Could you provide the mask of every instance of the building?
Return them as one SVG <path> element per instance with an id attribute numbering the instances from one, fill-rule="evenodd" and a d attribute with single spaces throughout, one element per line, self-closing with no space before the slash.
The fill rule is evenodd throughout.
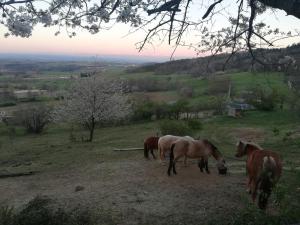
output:
<path id="1" fill-rule="evenodd" d="M 255 108 L 251 105 L 246 103 L 234 102 L 230 102 L 229 104 L 228 102 L 227 109 L 227 115 L 233 117 L 241 117 L 243 112 L 244 111 L 251 110 Z"/>

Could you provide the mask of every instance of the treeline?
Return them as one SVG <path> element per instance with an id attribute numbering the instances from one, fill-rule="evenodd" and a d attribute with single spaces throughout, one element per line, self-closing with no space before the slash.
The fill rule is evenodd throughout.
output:
<path id="1" fill-rule="evenodd" d="M 46 62 L 30 61 L 26 62 L 22 61 L 19 62 L 3 61 L 0 64 L 0 71 L 5 71 L 6 74 L 13 73 L 17 75 L 20 74 L 24 74 L 24 71 L 29 74 L 32 72 L 66 72 L 73 72 L 95 70 L 95 68 L 100 68 L 108 65 L 106 64 L 108 63 L 96 62 L 98 63 L 76 62 Z"/>
<path id="2" fill-rule="evenodd" d="M 164 102 L 158 103 L 150 100 L 146 100 L 140 103 L 136 103 L 133 107 L 133 114 L 131 118 L 134 121 L 156 120 L 167 119 L 172 119 L 176 120 L 185 119 L 198 118 L 200 112 L 207 111 L 211 111 L 212 114 L 222 114 L 224 111 L 226 106 L 225 103 L 225 99 L 222 97 L 214 97 L 208 101 L 207 100 L 206 104 L 190 104 L 190 102 L 184 99 L 181 99 L 175 102 L 169 103 Z"/>
<path id="3" fill-rule="evenodd" d="M 266 63 L 266 65 L 262 65 L 258 63 L 253 63 L 253 59 L 249 53 L 247 52 L 238 53 L 232 56 L 230 62 L 224 63 L 228 60 L 229 54 L 221 54 L 214 56 L 201 57 L 192 59 L 176 60 L 168 62 L 155 64 L 150 64 L 139 67 L 130 68 L 126 71 L 131 73 L 146 72 L 153 72 L 157 74 L 176 74 L 180 73 L 189 74 L 195 76 L 203 76 L 221 71 L 245 71 L 249 70 L 264 71 L 278 71 L 278 62 L 286 56 L 290 56 L 294 58 L 299 68 L 300 66 L 300 44 L 296 44 L 286 48 L 276 49 L 256 49 L 254 52 L 256 56 Z"/>

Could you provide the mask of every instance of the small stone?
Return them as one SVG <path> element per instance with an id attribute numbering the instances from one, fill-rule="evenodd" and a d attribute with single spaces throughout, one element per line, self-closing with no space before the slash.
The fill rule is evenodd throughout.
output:
<path id="1" fill-rule="evenodd" d="M 78 192 L 84 190 L 84 187 L 82 186 L 76 186 L 75 188 L 75 192 Z"/>

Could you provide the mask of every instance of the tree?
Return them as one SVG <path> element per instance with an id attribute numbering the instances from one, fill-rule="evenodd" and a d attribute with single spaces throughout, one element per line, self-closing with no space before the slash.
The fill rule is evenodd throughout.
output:
<path id="1" fill-rule="evenodd" d="M 208 52 L 214 55 L 224 51 L 233 53 L 227 59 L 228 62 L 232 55 L 240 51 L 248 50 L 253 59 L 261 64 L 269 64 L 262 55 L 262 53 L 257 54 L 254 49 L 264 47 L 273 47 L 278 39 L 299 35 L 296 31 L 285 33 L 277 29 L 273 29 L 263 22 L 256 22 L 258 16 L 266 11 L 267 7 L 274 9 L 279 9 L 283 10 L 288 14 L 300 19 L 300 5 L 299 0 L 239 0 L 235 1 L 225 0 L 210 0 L 203 4 L 199 1 L 183 0 L 167 0 L 163 1 L 155 0 L 104 0 L 100 1 L 80 0 L 51 0 L 47 2 L 40 0 L 0 0 L 0 10 L 2 10 L 2 15 L 0 22 L 9 30 L 4 36 L 14 35 L 24 37 L 29 37 L 32 33 L 33 28 L 38 24 L 42 24 L 46 27 L 57 26 L 58 30 L 56 34 L 59 34 L 61 28 L 66 27 L 69 36 L 72 37 L 76 35 L 76 28 L 86 29 L 93 34 L 98 33 L 101 29 L 105 29 L 112 26 L 115 22 L 131 24 L 134 28 L 146 31 L 145 38 L 138 45 L 138 49 L 142 50 L 146 44 L 151 44 L 155 41 L 167 41 L 169 44 L 174 43 L 175 47 L 179 45 L 186 45 L 193 48 L 198 52 Z M 200 34 L 200 38 L 197 43 L 187 44 L 184 40 L 184 34 L 192 30 L 197 30 Z M 228 26 L 224 25 L 224 20 L 216 17 L 220 12 L 226 13 L 223 4 L 230 4 L 236 11 L 230 9 L 230 14 L 225 18 L 228 18 Z M 191 16 L 191 9 L 198 3 L 200 3 L 203 11 L 198 19 Z M 209 23 L 214 17 L 223 27 L 219 30 L 215 30 L 209 29 Z"/>
<path id="2" fill-rule="evenodd" d="M 32 133 L 37 134 L 41 133 L 49 122 L 50 122 L 50 107 L 47 106 L 43 104 L 37 104 L 39 105 L 35 105 L 23 107 L 15 113 L 15 117 L 17 121 L 17 124 L 19 124 L 25 127 L 28 133 Z"/>
<path id="3" fill-rule="evenodd" d="M 77 123 L 83 126 L 89 130 L 89 137 L 88 141 L 92 141 L 94 136 L 94 132 L 96 125 L 106 122 L 110 122 L 124 118 L 130 113 L 130 105 L 127 97 L 124 92 L 124 85 L 120 82 L 109 80 L 101 76 L 91 76 L 93 77 L 82 78 L 74 81 L 70 89 L 64 98 L 64 100 L 60 106 L 54 111 L 53 117 L 55 121 L 68 121 Z"/>

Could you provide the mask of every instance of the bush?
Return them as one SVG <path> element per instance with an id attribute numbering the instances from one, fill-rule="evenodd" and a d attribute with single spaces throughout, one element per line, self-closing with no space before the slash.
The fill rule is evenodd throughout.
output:
<path id="1" fill-rule="evenodd" d="M 8 101 L 0 103 L 0 107 L 4 107 L 15 106 L 16 104 L 16 102 L 14 101 Z"/>
<path id="2" fill-rule="evenodd" d="M 192 130 L 187 124 L 185 121 L 166 120 L 165 120 L 159 123 L 159 127 L 162 134 L 162 135 L 166 135 L 168 134 L 173 135 L 184 136 L 188 135 L 192 135 L 193 131 Z"/>
<path id="3" fill-rule="evenodd" d="M 7 207 L 2 206 L 1 208 L 0 206 L 0 224 L 3 225 L 14 225 L 14 217 L 13 208 L 9 207 L 5 206 Z"/>
<path id="4" fill-rule="evenodd" d="M 17 213 L 12 208 L 4 207 L 0 208 L 0 224 L 3 225 L 95 225 L 96 223 L 95 217 L 89 211 L 85 210 L 75 209 L 71 211 L 66 211 L 62 209 L 55 210 L 50 206 L 51 200 L 47 198 L 43 197 L 36 197 L 27 204 L 24 209 Z"/>
<path id="5" fill-rule="evenodd" d="M 38 134 L 42 132 L 47 124 L 50 122 L 50 108 L 43 104 L 38 104 L 40 105 L 35 105 L 20 109 L 20 110 L 15 113 L 15 117 L 17 121 L 17 125 L 18 124 L 25 127 L 28 133 L 33 133 Z"/>
<path id="6" fill-rule="evenodd" d="M 140 103 L 134 107 L 134 112 L 132 118 L 132 120 L 136 121 L 143 120 L 151 120 L 151 119 L 154 114 L 154 103 L 148 100 L 149 101 L 143 102 L 145 103 Z"/>
<path id="7" fill-rule="evenodd" d="M 201 130 L 202 128 L 202 123 L 197 119 L 191 119 L 187 121 L 187 123 L 188 127 L 192 129 L 193 130 Z"/>
<path id="8" fill-rule="evenodd" d="M 255 106 L 258 110 L 267 111 L 272 111 L 276 108 L 277 104 L 281 102 L 282 100 L 280 99 L 284 97 L 283 96 L 279 94 L 279 92 L 275 89 L 267 90 L 263 89 L 260 87 L 253 89 L 254 96 L 250 97 L 249 102 Z"/>

